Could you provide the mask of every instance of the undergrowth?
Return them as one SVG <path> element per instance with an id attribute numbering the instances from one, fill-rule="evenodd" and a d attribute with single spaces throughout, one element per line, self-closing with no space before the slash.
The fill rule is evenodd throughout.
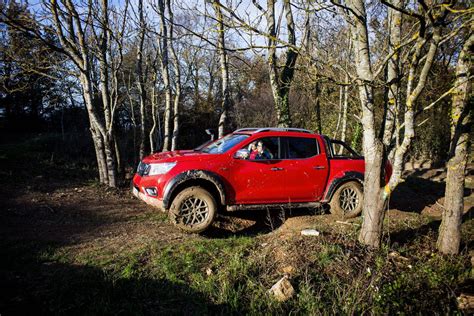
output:
<path id="1" fill-rule="evenodd" d="M 151 313 L 180 314 L 185 313 L 206 314 L 364 314 L 426 313 L 431 311 L 441 314 L 457 312 L 456 295 L 460 287 L 472 280 L 470 263 L 466 256 L 447 257 L 434 253 L 405 257 L 386 246 L 379 251 L 370 251 L 354 243 L 337 243 L 332 235 L 328 233 L 317 240 L 298 237 L 285 241 L 282 250 L 292 257 L 285 261 L 274 256 L 278 241 L 272 240 L 263 248 L 261 241 L 262 237 L 235 237 L 224 239 L 190 239 L 177 244 L 163 247 L 153 243 L 129 253 L 96 253 L 74 257 L 54 245 L 38 251 L 36 256 L 29 255 L 21 257 L 25 262 L 3 262 L 3 272 L 11 264 L 21 264 L 25 269 L 24 273 L 34 279 L 42 280 L 42 285 L 38 289 L 29 284 L 21 291 L 33 291 L 36 303 L 41 302 L 42 312 L 92 314 L 147 314 Z M 290 275 L 290 281 L 295 289 L 296 294 L 286 302 L 281 303 L 274 300 L 267 291 L 283 274 L 279 268 L 283 264 L 296 265 L 295 272 Z M 15 252 L 28 253 L 27 249 L 12 248 L 2 247 L 2 252 Z M 38 245 L 29 245 L 31 251 Z"/>

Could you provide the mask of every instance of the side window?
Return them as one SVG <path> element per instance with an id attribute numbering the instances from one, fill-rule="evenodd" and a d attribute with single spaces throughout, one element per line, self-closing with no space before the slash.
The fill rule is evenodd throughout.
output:
<path id="1" fill-rule="evenodd" d="M 289 137 L 288 138 L 288 159 L 296 159 L 307 158 L 312 157 L 319 154 L 319 150 L 317 142 L 318 141 L 314 138 Z"/>
<path id="2" fill-rule="evenodd" d="M 280 159 L 280 152 L 279 137 L 268 137 L 266 138 L 262 138 L 257 140 L 253 142 L 244 148 L 249 150 L 250 153 L 249 160 L 263 160 L 276 159 Z"/>

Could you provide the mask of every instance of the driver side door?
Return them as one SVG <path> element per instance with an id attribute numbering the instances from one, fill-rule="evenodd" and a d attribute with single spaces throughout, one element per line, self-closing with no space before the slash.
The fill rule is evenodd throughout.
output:
<path id="1" fill-rule="evenodd" d="M 266 137 L 255 140 L 256 144 L 260 141 L 265 151 L 266 155 L 260 155 L 258 159 L 255 155 L 251 155 L 246 159 L 238 159 L 234 158 L 229 169 L 231 181 L 235 194 L 235 204 L 264 204 L 285 203 L 284 184 L 284 174 L 285 170 L 281 158 L 281 137 Z M 252 143 L 242 148 L 250 148 Z"/>

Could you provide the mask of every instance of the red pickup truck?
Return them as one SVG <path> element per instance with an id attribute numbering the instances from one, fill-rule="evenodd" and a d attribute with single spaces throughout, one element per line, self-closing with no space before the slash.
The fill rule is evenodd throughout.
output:
<path id="1" fill-rule="evenodd" d="M 349 218 L 357 216 L 362 211 L 363 193 L 364 159 L 346 144 L 312 132 L 308 130 L 289 128 L 244 128 L 193 150 L 182 150 L 152 154 L 141 161 L 132 182 L 132 192 L 138 198 L 169 213 L 172 222 L 184 231 L 196 233 L 204 231 L 212 224 L 217 212 L 222 210 L 259 209 L 267 207 L 312 207 L 326 203 L 330 205 L 330 212 Z M 391 167 L 387 164 L 386 177 L 387 182 L 391 172 Z"/>

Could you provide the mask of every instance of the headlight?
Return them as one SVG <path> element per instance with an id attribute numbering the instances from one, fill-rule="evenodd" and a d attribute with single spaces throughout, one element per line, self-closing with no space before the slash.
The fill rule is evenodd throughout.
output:
<path id="1" fill-rule="evenodd" d="M 146 174 L 150 176 L 164 174 L 171 170 L 176 164 L 176 162 L 171 162 L 173 163 L 153 163 L 149 164 L 149 168 L 147 173 Z"/>

